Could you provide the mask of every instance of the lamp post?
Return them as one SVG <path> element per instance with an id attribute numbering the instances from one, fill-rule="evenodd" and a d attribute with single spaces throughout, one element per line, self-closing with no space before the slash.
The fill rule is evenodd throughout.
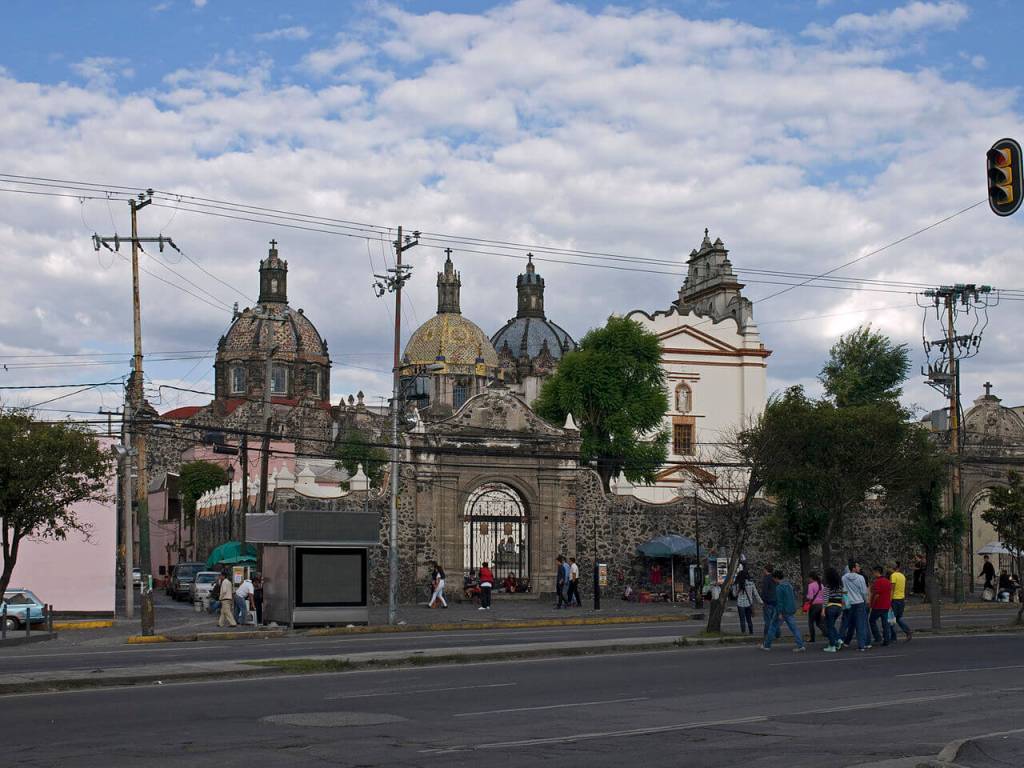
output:
<path id="1" fill-rule="evenodd" d="M 235 472 L 234 465 L 229 463 L 226 471 L 229 487 L 228 519 L 229 529 L 229 540 L 234 540 L 234 520 L 233 497 L 233 483 Z"/>

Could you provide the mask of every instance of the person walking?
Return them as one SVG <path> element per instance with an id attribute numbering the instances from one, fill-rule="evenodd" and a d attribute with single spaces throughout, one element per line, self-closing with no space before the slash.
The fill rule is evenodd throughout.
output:
<path id="1" fill-rule="evenodd" d="M 739 615 L 740 629 L 741 634 L 745 632 L 749 635 L 753 635 L 753 605 L 763 602 L 753 582 L 745 570 L 741 570 L 737 576 L 737 610 Z"/>
<path id="2" fill-rule="evenodd" d="M 487 561 L 484 561 L 479 571 L 479 581 L 481 604 L 478 610 L 491 610 L 491 601 L 493 582 L 494 577 Z"/>
<path id="3" fill-rule="evenodd" d="M 784 623 L 793 635 L 796 645 L 794 652 L 805 652 L 805 646 L 798 626 L 794 618 L 797 609 L 796 594 L 792 584 L 784 577 L 784 573 L 780 570 L 776 570 L 771 574 L 776 586 L 776 607 L 779 623 Z M 770 651 L 772 642 L 775 638 L 774 633 L 769 632 L 761 649 Z"/>
<path id="4" fill-rule="evenodd" d="M 770 565 L 765 565 L 760 595 L 763 603 L 764 638 L 766 642 L 770 633 L 775 638 L 781 637 L 781 631 L 778 625 L 778 618 L 776 598 L 776 583 L 773 578 L 773 573 Z"/>
<path id="5" fill-rule="evenodd" d="M 429 608 L 434 608 L 438 600 L 443 608 L 449 608 L 445 599 L 444 594 L 446 579 L 446 575 L 442 567 L 435 561 L 433 565 L 432 584 L 433 588 L 431 597 L 429 603 Z"/>
<path id="6" fill-rule="evenodd" d="M 824 600 L 824 624 L 827 635 L 828 644 L 823 650 L 827 652 L 834 653 L 840 650 L 842 643 L 836 626 L 836 622 L 842 614 L 844 609 L 844 592 L 841 577 L 835 568 L 829 567 L 825 573 L 824 586 L 825 595 Z"/>
<path id="7" fill-rule="evenodd" d="M 984 580 L 983 589 L 992 589 L 994 593 L 995 580 L 996 576 L 995 569 L 990 559 L 990 556 L 986 554 L 982 557 L 984 561 L 981 572 L 981 576 Z"/>
<path id="8" fill-rule="evenodd" d="M 559 554 L 556 558 L 556 586 L 557 602 L 555 608 L 560 609 L 567 605 L 565 597 L 567 587 L 568 573 L 565 557 Z"/>
<path id="9" fill-rule="evenodd" d="M 567 594 L 568 607 L 572 607 L 574 600 L 577 607 L 581 607 L 581 601 L 579 593 L 579 568 L 574 557 L 569 557 L 569 576 Z"/>
<path id="10" fill-rule="evenodd" d="M 889 578 L 892 584 L 892 610 L 898 627 L 905 633 L 907 643 L 912 640 L 912 631 L 903 619 L 905 607 L 907 579 L 901 570 L 901 563 L 896 561 Z M 895 629 L 893 629 L 893 638 L 895 641 Z"/>
<path id="11" fill-rule="evenodd" d="M 843 645 L 849 645 L 852 641 L 853 635 L 857 634 L 858 648 L 862 652 L 871 648 L 867 624 L 867 606 L 868 588 L 865 580 L 861 572 L 861 565 L 857 562 L 851 559 L 850 570 L 842 578 L 842 584 L 845 592 L 849 615 L 845 635 L 842 639 Z"/>
<path id="12" fill-rule="evenodd" d="M 874 578 L 869 593 L 870 615 L 869 622 L 871 633 L 875 643 L 881 641 L 883 646 L 888 646 L 890 641 L 895 642 L 895 629 L 888 621 L 888 616 L 891 609 L 892 583 L 885 576 L 882 566 L 878 565 L 872 569 Z M 881 621 L 881 632 L 876 624 Z"/>
<path id="13" fill-rule="evenodd" d="M 258 575 L 254 577 L 254 590 L 252 600 L 256 616 L 256 621 L 258 626 L 263 626 L 263 620 L 264 586 L 262 576 Z"/>
<path id="14" fill-rule="evenodd" d="M 816 571 L 810 571 L 809 580 L 805 597 L 805 602 L 807 606 L 809 638 L 808 642 L 816 643 L 816 628 L 824 635 L 826 631 L 823 622 L 823 614 L 825 593 L 821 578 Z"/>
<path id="15" fill-rule="evenodd" d="M 220 602 L 220 612 L 217 626 L 222 627 L 226 625 L 234 627 L 237 623 L 233 615 L 234 611 L 232 588 L 231 580 L 222 573 L 219 578 L 218 587 L 218 595 Z"/>

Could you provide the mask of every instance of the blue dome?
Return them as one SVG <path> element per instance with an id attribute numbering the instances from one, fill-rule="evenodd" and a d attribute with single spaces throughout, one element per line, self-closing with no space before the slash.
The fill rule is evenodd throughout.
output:
<path id="1" fill-rule="evenodd" d="M 566 331 L 556 324 L 542 317 L 516 317 L 507 322 L 491 339 L 492 344 L 501 356 L 503 347 L 507 344 L 513 356 L 518 358 L 524 355 L 530 358 L 536 357 L 541 351 L 546 340 L 548 351 L 554 359 L 561 359 L 564 353 L 576 349 L 576 343 Z"/>

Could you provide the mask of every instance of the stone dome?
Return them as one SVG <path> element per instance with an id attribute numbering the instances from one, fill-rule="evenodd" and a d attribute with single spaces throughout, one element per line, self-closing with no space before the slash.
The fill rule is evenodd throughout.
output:
<path id="1" fill-rule="evenodd" d="M 576 343 L 566 331 L 553 322 L 545 318 L 527 317 L 518 317 L 510 320 L 492 337 L 491 341 L 495 349 L 502 353 L 506 345 L 514 358 L 525 356 L 532 359 L 540 354 L 545 345 L 553 358 L 561 359 L 565 352 L 576 350 Z"/>
<path id="2" fill-rule="evenodd" d="M 276 243 L 272 241 L 268 257 L 260 262 L 260 295 L 257 305 L 234 315 L 230 326 L 219 342 L 215 361 L 215 392 L 218 399 L 261 397 L 266 376 L 266 350 L 273 348 L 272 395 L 277 398 L 326 400 L 329 396 L 330 361 L 327 344 L 302 309 L 293 309 L 287 302 L 287 262 L 279 258 Z"/>
<path id="3" fill-rule="evenodd" d="M 450 313 L 441 313 L 432 317 L 416 330 L 406 345 L 403 360 L 404 365 L 430 365 L 441 361 L 450 366 L 474 366 L 481 357 L 486 367 L 498 367 L 498 354 L 482 328 L 460 314 Z"/>

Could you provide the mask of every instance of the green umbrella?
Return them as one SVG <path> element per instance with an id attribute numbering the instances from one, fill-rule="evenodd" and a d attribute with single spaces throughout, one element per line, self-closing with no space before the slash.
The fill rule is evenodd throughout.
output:
<path id="1" fill-rule="evenodd" d="M 250 544 L 245 544 L 243 549 L 242 543 L 237 541 L 230 541 L 219 546 L 211 553 L 206 563 L 208 569 L 220 565 L 254 564 L 256 560 L 256 547 Z"/>

